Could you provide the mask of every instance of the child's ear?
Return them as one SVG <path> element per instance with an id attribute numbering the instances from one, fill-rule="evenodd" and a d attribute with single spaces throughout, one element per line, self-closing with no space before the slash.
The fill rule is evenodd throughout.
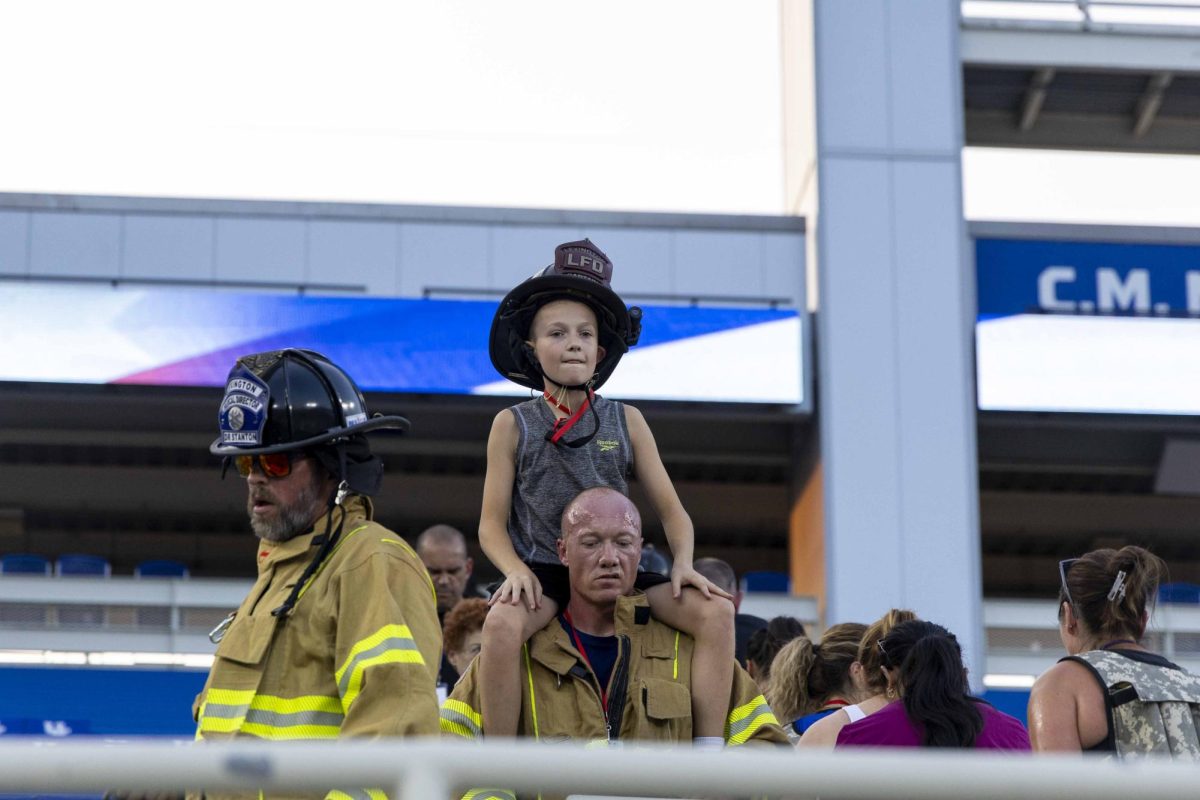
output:
<path id="1" fill-rule="evenodd" d="M 601 346 L 597 346 L 597 362 L 601 361 L 605 358 L 606 354 L 606 349 Z"/>

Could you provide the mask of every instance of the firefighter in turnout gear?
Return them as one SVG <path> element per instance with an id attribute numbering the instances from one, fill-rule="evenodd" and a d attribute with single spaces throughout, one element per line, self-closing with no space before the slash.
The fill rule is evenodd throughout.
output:
<path id="1" fill-rule="evenodd" d="M 269 741 L 429 735 L 437 731 L 436 677 L 442 648 L 434 590 L 423 564 L 401 537 L 372 521 L 371 495 L 379 489 L 383 465 L 371 452 L 364 434 L 384 428 L 406 430 L 409 422 L 401 416 L 369 416 L 362 395 L 350 377 L 324 357 L 311 351 L 285 350 L 242 357 L 232 369 L 219 413 L 220 436 L 209 448 L 247 479 L 249 520 L 257 538 L 257 581 L 239 608 L 211 636 L 218 644 L 211 673 L 194 707 L 198 740 L 252 737 Z M 384 799 L 382 791 L 348 787 L 331 790 L 329 800 Z"/>
<path id="2" fill-rule="evenodd" d="M 630 741 L 692 743 L 693 638 L 652 618 L 646 596 L 633 588 L 642 546 L 640 517 L 632 502 L 615 490 L 602 487 L 586 490 L 569 503 L 563 513 L 559 555 L 569 573 L 570 600 L 558 617 L 533 635 L 522 651 L 519 735 L 548 743 L 570 742 L 598 746 Z M 753 744 L 787 745 L 787 738 L 752 678 L 737 667 L 728 705 L 724 735 L 726 746 Z M 473 740 L 483 739 L 479 658 L 474 660 L 440 710 L 442 735 Z M 473 798 L 513 798 L 513 794 L 505 789 L 476 789 Z"/>

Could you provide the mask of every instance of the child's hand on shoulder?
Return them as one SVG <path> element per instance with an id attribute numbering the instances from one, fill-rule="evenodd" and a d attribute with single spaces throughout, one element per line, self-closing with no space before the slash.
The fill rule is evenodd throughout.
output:
<path id="1" fill-rule="evenodd" d="M 503 604 L 520 605 L 524 595 L 526 604 L 531 612 L 541 607 L 542 595 L 542 586 L 527 565 L 521 564 L 506 576 L 505 580 L 492 596 L 489 601 L 489 607 L 499 603 Z"/>
<path id="2" fill-rule="evenodd" d="M 715 596 L 733 600 L 730 594 L 713 583 L 703 575 L 695 570 L 690 563 L 684 564 L 677 560 L 672 567 L 670 577 L 674 597 L 679 597 L 684 586 L 691 586 L 703 593 L 707 600 Z"/>

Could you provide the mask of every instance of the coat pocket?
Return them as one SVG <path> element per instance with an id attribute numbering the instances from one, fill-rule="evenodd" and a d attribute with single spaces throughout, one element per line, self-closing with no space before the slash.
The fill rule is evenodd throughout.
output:
<path id="1" fill-rule="evenodd" d="M 640 716 L 637 738 L 662 741 L 689 741 L 692 734 L 691 705 L 691 695 L 687 687 L 674 681 L 654 678 L 643 678 L 640 682 L 640 692 L 643 712 Z"/>
<path id="2" fill-rule="evenodd" d="M 274 630 L 279 619 L 269 615 L 258 617 L 236 617 L 218 646 L 216 657 L 249 667 L 258 666 L 262 661 L 274 637 Z"/>

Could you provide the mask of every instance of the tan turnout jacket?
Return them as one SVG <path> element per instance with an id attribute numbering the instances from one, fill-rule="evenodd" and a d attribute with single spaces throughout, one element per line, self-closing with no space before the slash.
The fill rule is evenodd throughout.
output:
<path id="1" fill-rule="evenodd" d="M 415 736 L 436 734 L 438 717 L 435 684 L 442 646 L 432 582 L 414 551 L 398 535 L 371 521 L 372 507 L 368 498 L 353 495 L 345 501 L 346 517 L 338 543 L 300 596 L 288 618 L 276 619 L 271 612 L 282 604 L 316 552 L 325 531 L 326 517 L 317 521 L 312 531 L 282 543 L 258 543 L 258 578 L 217 646 L 215 661 L 202 692 L 196 699 L 197 739 L 215 740 L 245 737 L 273 740 L 310 740 L 349 737 Z M 382 792 L 348 788 L 329 793 L 333 800 L 384 796 Z M 341 512 L 333 511 L 335 528 Z"/>
<path id="2" fill-rule="evenodd" d="M 611 741 L 690 742 L 692 737 L 691 669 L 693 638 L 651 618 L 645 595 L 639 592 L 619 599 L 616 611 L 616 633 L 620 639 L 620 653 L 609 684 L 610 706 L 607 722 L 594 675 L 557 619 L 533 635 L 523 649 L 521 671 L 522 707 L 517 735 L 549 743 L 604 745 Z M 788 740 L 753 679 L 741 667 L 736 667 L 725 732 L 726 746 L 757 744 L 788 745 Z M 442 735 L 474 740 L 483 738 L 477 659 L 461 677 L 441 709 Z M 479 800 L 515 797 L 504 789 L 476 789 L 464 796 Z M 619 697 L 614 694 L 622 683 L 626 689 Z"/>

